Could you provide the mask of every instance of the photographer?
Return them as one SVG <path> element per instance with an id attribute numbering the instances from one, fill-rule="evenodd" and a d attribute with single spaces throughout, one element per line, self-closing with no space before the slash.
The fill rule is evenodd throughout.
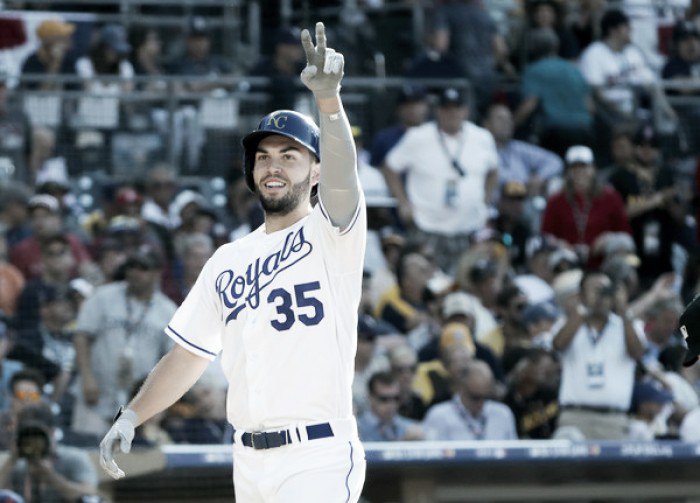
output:
<path id="1" fill-rule="evenodd" d="M 19 415 L 15 439 L 8 458 L 0 468 L 0 487 L 7 487 L 22 495 L 27 501 L 44 502 L 76 502 L 86 496 L 95 494 L 97 490 L 97 473 L 86 452 L 58 444 L 54 438 L 53 415 L 48 405 L 40 403 L 23 408 Z"/>
<path id="2" fill-rule="evenodd" d="M 561 353 L 562 377 L 559 393 L 560 410 L 559 429 L 555 437 L 578 430 L 577 436 L 582 434 L 586 439 L 605 440 L 623 439 L 627 437 L 629 424 L 627 412 L 630 408 L 634 383 L 636 362 L 644 355 L 644 336 L 637 331 L 629 315 L 626 294 L 622 289 L 615 287 L 608 276 L 600 272 L 588 272 L 582 277 L 580 285 L 580 305 L 575 297 L 563 307 L 566 317 L 558 326 L 553 327 L 553 348 Z"/>

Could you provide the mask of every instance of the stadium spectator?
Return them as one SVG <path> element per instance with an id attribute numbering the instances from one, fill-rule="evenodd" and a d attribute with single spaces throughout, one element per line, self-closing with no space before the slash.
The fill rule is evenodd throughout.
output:
<path id="1" fill-rule="evenodd" d="M 662 437 L 668 433 L 668 419 L 673 411 L 673 396 L 669 391 L 662 388 L 659 383 L 648 380 L 643 380 L 635 383 L 632 397 L 631 412 L 631 418 L 629 428 L 629 439 L 640 441 L 651 441 L 658 437 Z"/>
<path id="2" fill-rule="evenodd" d="M 645 325 L 645 332 L 647 340 L 646 350 L 644 356 L 644 363 L 649 367 L 659 367 L 659 355 L 669 346 L 682 345 L 679 332 L 677 330 L 679 319 L 683 309 L 683 305 L 677 297 L 673 297 L 666 299 L 660 300 L 650 306 L 644 313 Z"/>
<path id="3" fill-rule="evenodd" d="M 490 224 L 502 237 L 502 243 L 507 249 L 510 265 L 517 270 L 521 270 L 525 266 L 526 256 L 526 242 L 533 234 L 533 228 L 531 224 L 531 218 L 527 214 L 525 209 L 528 202 L 528 193 L 526 185 L 517 181 L 506 181 L 501 187 L 497 207 L 497 214 Z"/>
<path id="4" fill-rule="evenodd" d="M 8 181 L 0 184 L 0 230 L 4 235 L 7 242 L 7 246 L 11 249 L 18 243 L 31 235 L 31 228 L 28 222 L 28 202 L 31 194 L 29 189 L 22 183 L 12 181 Z M 2 93 L 0 84 L 0 94 Z"/>
<path id="5" fill-rule="evenodd" d="M 199 16 L 194 16 L 189 21 L 186 34 L 185 45 L 185 54 L 179 57 L 168 66 L 169 73 L 176 75 L 199 76 L 222 76 L 231 73 L 231 67 L 224 59 L 211 53 L 211 31 L 206 20 Z M 219 87 L 221 85 L 197 81 L 185 84 L 185 89 L 194 92 L 200 92 Z"/>
<path id="6" fill-rule="evenodd" d="M 534 33 L 543 30 L 551 30 L 556 36 L 559 41 L 554 54 L 565 60 L 576 60 L 580 52 L 578 41 L 572 31 L 564 22 L 565 13 L 563 4 L 556 0 L 527 0 L 524 5 L 527 18 L 527 24 L 518 38 L 514 55 L 517 59 L 518 67 L 523 68 L 527 62 L 532 51 L 532 44 L 536 44 Z"/>
<path id="7" fill-rule="evenodd" d="M 508 60 L 508 50 L 506 42 L 498 32 L 483 3 L 477 0 L 460 0 L 453 2 L 445 3 L 437 8 L 435 15 L 436 37 L 436 49 L 441 52 L 449 52 L 459 63 L 472 84 L 476 98 L 476 106 L 478 110 L 490 102 L 493 87 L 499 67 L 507 74 L 515 73 Z"/>
<path id="8" fill-rule="evenodd" d="M 39 306 L 41 297 L 49 290 L 56 287 L 61 288 L 67 287 L 70 280 L 74 277 L 75 261 L 70 250 L 70 243 L 65 235 L 59 233 L 46 238 L 42 244 L 40 261 L 42 266 L 42 271 L 40 276 L 27 282 L 17 301 L 17 314 L 14 319 L 14 328 L 18 330 L 36 329 L 40 319 Z"/>
<path id="9" fill-rule="evenodd" d="M 506 284 L 498 293 L 496 301 L 496 309 L 499 325 L 482 339 L 479 341 L 491 349 L 501 360 L 506 374 L 516 365 L 511 352 L 516 352 L 520 348 L 530 346 L 530 338 L 523 321 L 523 312 L 528 305 L 527 298 L 517 286 L 512 284 Z"/>
<path id="10" fill-rule="evenodd" d="M 531 345 L 536 348 L 551 349 L 552 329 L 559 316 L 557 308 L 550 302 L 539 302 L 541 303 L 531 304 L 526 307 L 522 314 L 523 323 L 527 331 Z"/>
<path id="11" fill-rule="evenodd" d="M 30 368 L 25 368 L 14 373 L 8 382 L 9 400 L 9 406 L 0 412 L 0 450 L 11 450 L 17 426 L 17 422 L 19 414 L 26 406 L 40 402 L 43 396 L 43 388 L 45 381 L 40 371 Z"/>
<path id="12" fill-rule="evenodd" d="M 621 126 L 613 129 L 609 140 L 611 159 L 608 165 L 599 170 L 598 175 L 601 182 L 610 183 L 610 176 L 615 172 L 626 168 L 633 171 L 635 163 L 634 148 L 633 144 L 634 128 Z"/>
<path id="13" fill-rule="evenodd" d="M 505 405 L 493 400 L 495 392 L 494 379 L 490 369 L 486 363 L 478 361 L 471 361 L 464 368 L 456 384 L 456 392 L 449 401 L 437 404 L 430 408 L 423 423 L 427 438 L 431 440 L 517 440 L 517 435 L 513 412 Z"/>
<path id="14" fill-rule="evenodd" d="M 556 34 L 550 29 L 539 29 L 532 34 L 530 62 L 524 68 L 521 83 L 521 101 L 515 113 L 515 124 L 521 128 L 532 123 L 538 133 L 540 145 L 562 156 L 568 147 L 574 144 L 590 143 L 593 105 L 591 91 L 579 69 L 572 63 L 557 55 L 558 41 Z"/>
<path id="15" fill-rule="evenodd" d="M 39 163 L 38 156 L 45 149 L 39 148 L 50 141 L 37 144 L 35 140 L 49 136 L 40 133 L 34 134 L 28 118 L 17 101 L 13 97 L 13 93 L 8 87 L 9 73 L 0 65 L 0 180 L 9 179 L 26 182 L 32 182 Z"/>
<path id="16" fill-rule="evenodd" d="M 127 34 L 123 26 L 115 24 L 107 24 L 100 29 L 95 43 L 87 56 L 79 58 L 76 63 L 76 69 L 78 76 L 84 79 L 84 89 L 92 94 L 107 95 L 117 95 L 130 92 L 133 88 L 134 69 L 128 58 L 131 48 L 127 40 Z M 113 77 L 119 77 L 121 81 L 103 81 L 99 79 L 100 76 Z"/>
<path id="17" fill-rule="evenodd" d="M 14 316 L 18 299 L 25 285 L 25 281 L 20 271 L 14 266 L 7 262 L 8 252 L 7 241 L 4 234 L 0 232 L 0 312 L 7 316 Z"/>
<path id="18" fill-rule="evenodd" d="M 141 216 L 147 221 L 151 222 L 169 230 L 174 228 L 177 225 L 173 216 L 168 212 L 176 190 L 175 174 L 172 168 L 164 164 L 159 164 L 149 171 L 146 177 L 146 196 L 141 209 Z"/>
<path id="19" fill-rule="evenodd" d="M 635 162 L 614 171 L 610 176 L 610 182 L 621 196 L 625 204 L 638 254 L 641 260 L 639 272 L 642 285 L 645 289 L 661 274 L 673 270 L 672 261 L 672 253 L 673 243 L 689 246 L 687 235 L 691 234 L 685 229 L 685 218 L 687 210 L 681 185 L 676 182 L 672 169 L 664 163 L 661 153 L 660 140 L 652 125 L 643 124 L 633 137 Z"/>
<path id="20" fill-rule="evenodd" d="M 627 412 L 631 404 L 636 362 L 644 353 L 643 335 L 637 331 L 627 313 L 626 297 L 617 294 L 611 281 L 603 272 L 586 273 L 581 280 L 581 304 L 570 303 L 564 306 L 566 318 L 554 330 L 553 348 L 561 353 L 562 378 L 559 394 L 559 401 L 562 411 L 559 418 L 558 428 L 575 427 L 587 439 L 624 439 L 627 435 L 629 424 Z"/>
<path id="21" fill-rule="evenodd" d="M 84 497 L 97 495 L 98 478 L 95 468 L 86 451 L 64 445 L 57 441 L 53 414 L 48 404 L 38 404 L 29 406 L 20 413 L 16 436 L 13 442 L 16 446 L 10 451 L 10 455 L 0 469 L 0 487 L 8 487 L 25 495 L 28 501 L 49 501 L 64 502 L 81 501 Z"/>
<path id="22" fill-rule="evenodd" d="M 401 398 L 399 381 L 390 373 L 386 372 L 380 372 L 372 375 L 368 382 L 370 409 L 358 417 L 358 428 L 360 439 L 364 442 L 420 440 L 424 440 L 424 434 L 420 425 L 417 421 L 401 416 L 398 411 Z"/>
<path id="23" fill-rule="evenodd" d="M 74 411 L 73 429 L 80 432 L 100 434 L 107 430 L 112 421 L 114 409 L 126 400 L 135 380 L 147 373 L 166 352 L 169 343 L 161 334 L 177 307 L 157 288 L 163 267 L 160 257 L 151 250 L 143 250 L 129 256 L 124 266 L 126 280 L 102 285 L 83 303 L 79 313 L 75 329 L 74 341 L 78 366 L 79 390 Z"/>
<path id="24" fill-rule="evenodd" d="M 587 146 L 577 145 L 569 148 L 566 153 L 565 183 L 563 189 L 549 198 L 542 219 L 541 232 L 561 239 L 575 248 L 582 261 L 587 262 L 592 267 L 600 266 L 600 257 L 597 256 L 607 238 L 619 232 L 632 233 L 622 198 L 612 187 L 601 185 L 596 178 L 593 152 Z"/>
<path id="25" fill-rule="evenodd" d="M 669 93 L 692 94 L 698 94 L 697 87 L 692 85 L 692 80 L 700 75 L 700 30 L 691 21 L 680 21 L 674 26 L 673 33 L 673 50 L 671 55 L 664 66 L 662 72 L 662 76 L 664 80 L 672 79 L 691 84 L 687 89 L 678 89 L 670 90 Z"/>
<path id="26" fill-rule="evenodd" d="M 353 408 L 357 417 L 369 409 L 368 382 L 370 378 L 374 373 L 388 370 L 389 364 L 382 352 L 377 345 L 377 338 L 380 334 L 380 329 L 375 320 L 370 316 L 366 314 L 361 314 L 358 319 L 357 340 L 357 348 L 355 360 L 355 369 L 352 387 L 353 393 Z"/>
<path id="27" fill-rule="evenodd" d="M 375 134 L 370 151 L 369 165 L 380 169 L 384 164 L 387 153 L 395 146 L 409 128 L 418 126 L 424 123 L 428 115 L 429 109 L 426 91 L 422 86 L 411 84 L 405 84 L 400 88 L 396 110 L 396 117 L 399 121 L 394 125 L 381 129 Z"/>
<path id="28" fill-rule="evenodd" d="M 161 424 L 164 431 L 174 443 L 183 444 L 221 444 L 225 442 L 227 435 L 227 421 L 220 405 L 225 399 L 225 390 L 218 390 L 202 380 L 196 383 L 187 393 L 166 412 Z"/>
<path id="29" fill-rule="evenodd" d="M 610 9 L 601 18 L 601 33 L 602 39 L 589 45 L 581 55 L 580 68 L 588 83 L 593 87 L 599 111 L 607 113 L 607 121 L 613 124 L 622 120 L 634 120 L 638 112 L 635 97 L 635 86 L 649 87 L 655 84 L 656 78 L 653 71 L 648 65 L 641 51 L 631 43 L 630 35 L 631 31 L 629 17 L 618 9 Z"/>
<path id="30" fill-rule="evenodd" d="M 167 268 L 163 280 L 163 292 L 178 306 L 187 295 L 197 279 L 205 263 L 211 256 L 215 250 L 213 240 L 209 235 L 201 233 L 194 233 L 186 236 L 183 240 L 183 246 L 181 252 Z"/>
<path id="31" fill-rule="evenodd" d="M 464 93 L 453 88 L 443 90 L 436 112 L 436 120 L 410 129 L 387 155 L 384 170 L 389 188 L 398 201 L 399 216 L 405 226 L 417 226 L 417 232 L 420 239 L 431 244 L 436 251 L 436 262 L 440 268 L 447 272 L 454 268 L 456 259 L 466 247 L 469 241 L 469 234 L 485 226 L 488 215 L 488 208 L 498 182 L 498 159 L 494 140 L 489 132 L 467 121 L 469 110 Z M 403 173 L 406 177 L 405 188 L 402 179 Z"/>
<path id="32" fill-rule="evenodd" d="M 429 25 L 426 29 L 423 41 L 422 51 L 410 62 L 404 74 L 405 77 L 413 79 L 458 79 L 466 77 L 466 70 L 453 53 L 444 50 L 444 40 L 443 35 L 439 29 L 433 25 Z M 430 92 L 440 91 L 431 86 Z"/>
<path id="33" fill-rule="evenodd" d="M 48 19 L 40 22 L 36 29 L 36 34 L 39 39 L 40 46 L 36 51 L 29 55 L 22 65 L 21 75 L 41 76 L 46 77 L 40 81 L 23 81 L 21 86 L 25 89 L 47 91 L 66 89 L 75 89 L 75 84 L 63 82 L 57 77 L 74 76 L 76 72 L 76 59 L 72 49 L 72 37 L 75 31 L 75 25 L 58 19 Z"/>
<path id="34" fill-rule="evenodd" d="M 45 288 L 40 294 L 38 299 L 40 316 L 38 327 L 28 328 L 17 333 L 14 345 L 8 356 L 42 372 L 45 381 L 52 384 L 51 400 L 57 403 L 61 402 L 73 375 L 75 364 L 75 353 L 70 326 L 75 320 L 75 308 L 67 286 Z"/>
<path id="35" fill-rule="evenodd" d="M 136 86 L 141 90 L 158 92 L 166 89 L 166 81 L 156 78 L 165 75 L 165 69 L 163 64 L 162 49 L 163 42 L 157 29 L 154 28 L 134 29 L 130 35 L 131 44 L 134 49 L 131 61 L 136 76 L 141 77 L 149 76 L 153 79 L 146 83 L 141 83 Z"/>
<path id="36" fill-rule="evenodd" d="M 576 38 L 580 49 L 583 51 L 593 42 L 600 38 L 600 20 L 607 7 L 607 0 L 580 0 L 577 4 L 577 9 L 571 13 L 572 17 L 569 27 Z"/>
<path id="37" fill-rule="evenodd" d="M 60 212 L 60 204 L 54 197 L 46 194 L 40 194 L 32 197 L 29 201 L 28 206 L 32 235 L 20 242 L 11 249 L 10 255 L 11 261 L 22 273 L 25 279 L 29 280 L 41 276 L 43 268 L 41 257 L 41 251 L 42 243 L 52 238 L 58 233 L 62 233 L 63 224 Z M 64 233 L 66 239 L 69 243 L 71 254 L 75 262 L 76 272 L 90 267 L 90 257 L 86 248 L 74 234 Z"/>
<path id="38" fill-rule="evenodd" d="M 400 396 L 398 413 L 407 418 L 421 421 L 424 417 L 427 409 L 421 398 L 413 389 L 413 382 L 415 378 L 418 362 L 417 355 L 414 349 L 407 344 L 402 344 L 391 348 L 388 352 L 388 356 L 391 372 L 399 384 Z"/>
<path id="39" fill-rule="evenodd" d="M 531 350 L 526 356 L 519 361 L 508 377 L 508 386 L 504 402 L 513 412 L 519 439 L 549 439 L 555 430 L 559 411 L 556 383 L 550 382 L 546 371 L 554 365 L 552 354 L 545 351 Z"/>
<path id="40" fill-rule="evenodd" d="M 434 274 L 434 266 L 421 254 L 414 251 L 409 251 L 402 254 L 397 263 L 396 273 L 397 285 L 383 293 L 375 307 L 374 316 L 392 325 L 399 332 L 405 334 L 426 321 L 427 316 L 424 295 L 429 280 Z"/>
<path id="41" fill-rule="evenodd" d="M 561 176 L 563 169 L 563 163 L 559 156 L 536 145 L 521 141 L 513 138 L 514 128 L 513 114 L 506 104 L 494 103 L 488 109 L 482 125 L 491 132 L 496 143 L 499 162 L 499 177 L 501 185 L 511 181 L 518 182 L 527 186 L 529 196 L 546 195 L 546 184 Z"/>
<path id="42" fill-rule="evenodd" d="M 267 108 L 271 110 L 285 109 L 292 110 L 297 108 L 298 76 L 305 66 L 304 54 L 300 42 L 300 31 L 297 27 L 288 29 L 280 29 L 275 39 L 272 56 L 258 61 L 248 73 L 252 76 L 269 78 L 269 83 L 264 89 L 268 95 Z"/>

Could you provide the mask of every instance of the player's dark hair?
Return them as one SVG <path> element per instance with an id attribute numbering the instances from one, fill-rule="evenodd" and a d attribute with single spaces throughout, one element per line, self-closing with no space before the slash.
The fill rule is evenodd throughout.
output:
<path id="1" fill-rule="evenodd" d="M 629 17 L 622 11 L 618 9 L 611 9 L 604 14 L 600 21 L 601 33 L 603 38 L 607 37 L 611 31 L 620 26 L 625 24 L 629 24 Z"/>
<path id="2" fill-rule="evenodd" d="M 368 382 L 368 389 L 370 394 L 374 396 L 375 389 L 377 384 L 381 384 L 387 386 L 393 385 L 397 383 L 397 379 L 392 373 L 384 371 L 373 373 Z"/>

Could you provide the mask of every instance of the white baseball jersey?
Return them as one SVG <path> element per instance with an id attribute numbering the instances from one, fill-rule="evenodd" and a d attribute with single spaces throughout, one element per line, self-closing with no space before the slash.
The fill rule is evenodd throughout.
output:
<path id="1" fill-rule="evenodd" d="M 288 228 L 267 234 L 264 225 L 243 238 L 220 247 L 206 264 L 196 283 L 166 329 L 166 333 L 179 344 L 195 354 L 212 360 L 222 351 L 221 363 L 229 384 L 227 403 L 227 418 L 235 428 L 247 431 L 266 430 L 299 422 L 314 422 L 352 417 L 352 383 L 356 345 L 357 312 L 360 297 L 367 224 L 364 196 L 361 192 L 358 206 L 350 224 L 343 231 L 332 225 L 320 202 L 307 216 Z"/>

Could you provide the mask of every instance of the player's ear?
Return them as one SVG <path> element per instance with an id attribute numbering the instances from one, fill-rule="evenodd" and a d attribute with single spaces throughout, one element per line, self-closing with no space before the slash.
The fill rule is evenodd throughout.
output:
<path id="1" fill-rule="evenodd" d="M 313 161 L 311 165 L 310 181 L 312 187 L 318 184 L 318 183 L 320 179 L 320 162 L 317 161 Z"/>

